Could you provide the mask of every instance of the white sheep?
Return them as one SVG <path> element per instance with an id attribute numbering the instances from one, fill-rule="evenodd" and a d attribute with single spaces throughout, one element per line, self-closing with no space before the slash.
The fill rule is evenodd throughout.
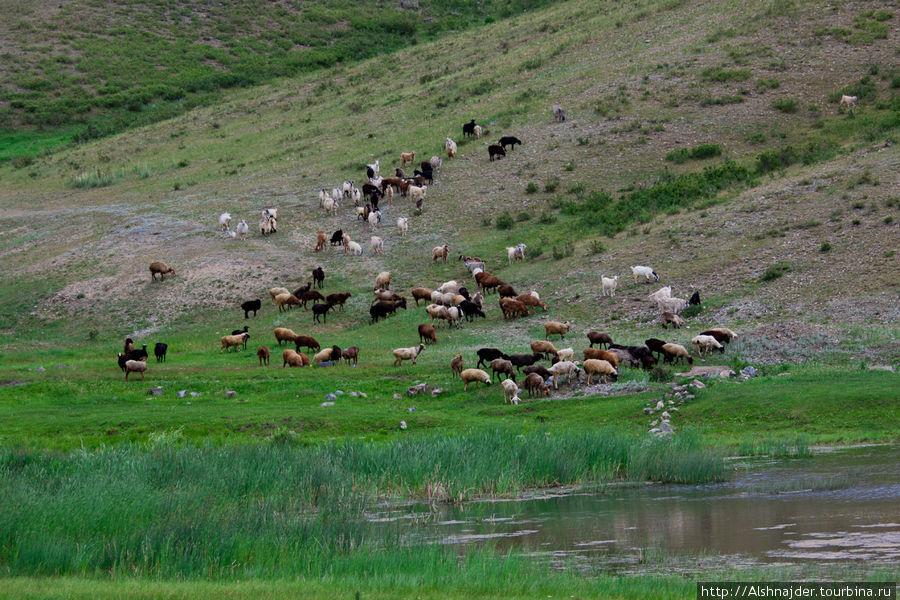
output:
<path id="1" fill-rule="evenodd" d="M 655 273 L 651 267 L 643 266 L 632 266 L 631 268 L 634 278 L 635 283 L 637 283 L 640 276 L 644 276 L 648 282 L 652 277 L 655 281 L 659 281 L 659 276 Z"/>
<path id="2" fill-rule="evenodd" d="M 480 125 L 476 125 L 474 128 L 474 134 L 477 139 L 481 139 L 483 131 L 482 127 Z"/>
<path id="3" fill-rule="evenodd" d="M 320 207 L 324 208 L 325 202 L 329 197 L 327 192 L 325 188 L 322 188 L 319 193 L 319 197 L 318 195 Z"/>
<path id="4" fill-rule="evenodd" d="M 323 203 L 323 208 L 326 214 L 326 215 L 330 215 L 331 212 L 335 209 L 337 205 L 335 201 L 331 198 L 326 198 Z"/>
<path id="5" fill-rule="evenodd" d="M 230 225 L 232 218 L 231 214 L 227 212 L 221 214 L 218 220 L 220 228 L 221 226 L 224 231 L 229 231 Z"/>
<path id="6" fill-rule="evenodd" d="M 396 366 L 402 366 L 402 360 L 412 360 L 412 364 L 415 365 L 418 356 L 421 351 L 425 349 L 425 344 L 421 343 L 416 347 L 398 348 L 391 350 L 395 358 L 393 365 Z"/>
<path id="7" fill-rule="evenodd" d="M 615 275 L 613 278 L 601 277 L 602 287 L 602 296 L 614 296 L 615 291 L 617 286 L 618 275 Z"/>
<path id="8" fill-rule="evenodd" d="M 670 312 L 676 314 L 680 314 L 687 304 L 684 299 L 675 297 L 669 297 L 657 300 L 658 309 L 663 312 Z"/>
<path id="9" fill-rule="evenodd" d="M 858 101 L 858 97 L 854 96 L 842 95 L 839 106 L 849 108 L 857 105 Z"/>
<path id="10" fill-rule="evenodd" d="M 525 255 L 526 244 L 521 243 L 512 247 L 506 247 L 508 258 L 510 264 L 514 261 L 523 260 Z"/>
<path id="11" fill-rule="evenodd" d="M 571 348 L 559 349 L 557 351 L 557 356 L 560 361 L 573 361 L 574 357 L 574 349 L 570 347 Z"/>
<path id="12" fill-rule="evenodd" d="M 354 182 L 351 180 L 345 180 L 341 187 L 342 197 L 350 198 L 354 187 Z"/>
<path id="13" fill-rule="evenodd" d="M 427 190 L 427 186 L 424 185 L 420 187 L 411 185 L 409 187 L 409 194 L 411 202 L 417 202 L 420 200 L 424 201 L 426 194 Z"/>
<path id="14" fill-rule="evenodd" d="M 283 294 L 290 294 L 289 290 L 283 287 L 274 287 L 269 290 L 273 305 L 277 301 L 275 300 L 278 295 Z"/>
<path id="15" fill-rule="evenodd" d="M 691 342 L 694 346 L 698 356 L 702 356 L 712 350 L 722 349 L 723 347 L 715 338 L 709 335 L 698 335 L 691 339 Z"/>
<path id="16" fill-rule="evenodd" d="M 145 360 L 129 360 L 125 362 L 125 380 L 128 381 L 128 375 L 133 372 L 137 372 L 141 374 L 142 381 L 146 380 L 144 374 L 147 369 L 147 365 Z"/>
<path id="17" fill-rule="evenodd" d="M 362 248 L 360 244 L 356 242 L 351 240 L 349 243 L 345 244 L 345 254 L 351 254 L 359 257 L 362 253 Z"/>
<path id="18" fill-rule="evenodd" d="M 353 187 L 351 191 L 351 198 L 355 205 L 359 205 L 361 201 L 361 192 L 359 188 Z"/>
<path id="19" fill-rule="evenodd" d="M 374 210 L 369 213 L 368 219 L 368 223 L 371 228 L 375 228 L 377 224 L 381 221 L 382 214 L 380 210 Z"/>
<path id="20" fill-rule="evenodd" d="M 404 217 L 399 217 L 397 220 L 397 227 L 402 237 L 407 233 L 408 229 L 408 218 Z"/>
<path id="21" fill-rule="evenodd" d="M 271 208 L 266 208 L 261 211 L 263 217 L 266 217 L 277 220 L 277 211 L 278 211 L 277 207 L 269 207 Z"/>
<path id="22" fill-rule="evenodd" d="M 440 285 L 437 290 L 442 293 L 457 293 L 460 287 L 461 287 L 460 283 L 455 280 L 449 280 Z"/>
<path id="23" fill-rule="evenodd" d="M 236 227 L 237 235 L 242 239 L 246 238 L 249 232 L 249 226 L 243 218 Z"/>
<path id="24" fill-rule="evenodd" d="M 390 290 L 391 276 L 392 278 L 391 272 L 387 271 L 383 271 L 378 273 L 375 280 L 374 286 L 374 290 Z"/>
<path id="25" fill-rule="evenodd" d="M 340 188 L 335 186 L 332 190 L 332 200 L 334 201 L 335 205 L 339 206 L 339 203 L 342 197 L 342 192 Z"/>
<path id="26" fill-rule="evenodd" d="M 472 272 L 473 278 L 477 276 L 480 273 L 484 272 L 484 269 L 480 267 L 476 267 L 472 269 Z"/>
<path id="27" fill-rule="evenodd" d="M 501 385 L 504 391 L 504 398 L 505 402 L 512 402 L 513 398 L 517 397 L 518 392 L 518 388 L 517 384 L 510 379 L 505 379 L 501 381 Z"/>
<path id="28" fill-rule="evenodd" d="M 384 195 L 385 200 L 389 203 L 391 203 L 394 195 L 393 186 L 389 185 L 388 185 L 385 190 Z"/>
<path id="29" fill-rule="evenodd" d="M 553 388 L 558 390 L 558 379 L 564 375 L 570 377 L 574 374 L 576 376 L 576 380 L 580 378 L 582 371 L 577 364 L 571 361 L 560 361 L 550 367 L 548 370 L 553 376 Z"/>
<path id="30" fill-rule="evenodd" d="M 452 139 L 448 137 L 445 142 L 445 149 L 448 155 L 448 158 L 452 158 L 456 155 L 457 151 L 457 145 Z"/>
<path id="31" fill-rule="evenodd" d="M 382 237 L 376 236 L 371 236 L 370 241 L 370 245 L 374 254 L 384 254 L 384 242 Z"/>
<path id="32" fill-rule="evenodd" d="M 442 298 L 443 294 L 440 291 L 436 290 L 431 292 L 430 301 L 431 299 L 432 304 L 440 306 L 442 303 Z"/>
<path id="33" fill-rule="evenodd" d="M 430 158 L 430 163 L 432 167 L 432 170 L 436 172 L 439 171 L 442 165 L 442 158 L 435 155 Z"/>
<path id="34" fill-rule="evenodd" d="M 270 218 L 264 217 L 261 218 L 259 223 L 260 233 L 264 236 L 268 235 L 274 232 L 273 225 L 273 220 Z"/>
<path id="35" fill-rule="evenodd" d="M 587 376 L 587 384 L 592 385 L 592 376 L 598 375 L 601 383 L 607 383 L 609 378 L 615 379 L 618 375 L 617 371 L 610 362 L 600 359 L 589 359 L 584 361 L 583 366 L 585 372 Z"/>
<path id="36" fill-rule="evenodd" d="M 432 262 L 434 263 L 441 259 L 443 263 L 446 263 L 449 253 L 449 246 L 445 244 L 446 245 L 435 247 L 433 249 Z"/>

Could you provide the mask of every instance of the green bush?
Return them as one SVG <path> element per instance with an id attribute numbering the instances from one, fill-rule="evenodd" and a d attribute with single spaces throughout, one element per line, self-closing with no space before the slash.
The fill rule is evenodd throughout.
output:
<path id="1" fill-rule="evenodd" d="M 531 214 L 527 212 L 523 211 L 522 211 L 517 214 L 516 219 L 517 222 L 525 222 L 531 219 Z"/>
<path id="2" fill-rule="evenodd" d="M 800 159 L 797 152 L 791 145 L 778 150 L 773 150 L 761 153 L 757 156 L 755 169 L 757 173 L 763 174 L 783 169 L 795 163 Z"/>
<path id="3" fill-rule="evenodd" d="M 831 244 L 827 242 L 823 242 L 820 247 L 820 252 L 829 252 L 832 248 Z"/>
<path id="4" fill-rule="evenodd" d="M 702 310 L 700 305 L 689 305 L 682 311 L 681 316 L 686 319 L 694 317 L 698 315 Z"/>
<path id="5" fill-rule="evenodd" d="M 689 149 L 683 148 L 670 152 L 665 155 L 665 159 L 670 162 L 681 163 L 685 162 L 689 159 L 703 159 L 715 157 L 721 155 L 722 149 L 720 145 L 716 144 L 701 144 Z"/>
<path id="6" fill-rule="evenodd" d="M 768 266 L 760 278 L 760 281 L 764 282 L 776 280 L 782 276 L 790 270 L 790 266 L 784 262 Z"/>
<path id="7" fill-rule="evenodd" d="M 772 106 L 776 109 L 786 113 L 793 113 L 797 112 L 798 108 L 798 103 L 796 99 L 790 98 L 780 98 L 772 101 Z"/>
<path id="8" fill-rule="evenodd" d="M 529 194 L 535 193 L 539 190 L 539 186 L 535 183 L 534 182 L 530 182 L 526 185 L 525 190 L 525 192 Z"/>
<path id="9" fill-rule="evenodd" d="M 552 246 L 551 253 L 554 260 L 560 260 L 564 258 L 572 256 L 574 253 L 574 244 L 570 243 L 566 243 L 561 246 Z"/>
<path id="10" fill-rule="evenodd" d="M 607 251 L 606 247 L 601 240 L 594 239 L 590 242 L 589 247 L 592 254 L 601 254 Z"/>
<path id="11" fill-rule="evenodd" d="M 497 230 L 508 230 L 514 228 L 514 221 L 512 216 L 508 212 L 504 212 L 504 213 L 496 217 L 495 222 L 495 226 Z"/>

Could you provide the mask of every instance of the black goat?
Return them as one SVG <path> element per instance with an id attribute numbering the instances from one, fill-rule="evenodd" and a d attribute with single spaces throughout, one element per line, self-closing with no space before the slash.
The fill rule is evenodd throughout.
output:
<path id="1" fill-rule="evenodd" d="M 343 233 L 342 229 L 338 229 L 338 230 L 334 232 L 332 236 L 330 241 L 330 245 L 334 246 L 343 244 Z"/>
<path id="2" fill-rule="evenodd" d="M 485 363 L 489 364 L 493 359 L 502 358 L 508 361 L 510 357 L 498 349 L 494 348 L 482 348 L 477 351 L 477 355 L 479 356 L 479 360 L 476 366 L 480 367 Z"/>
<path id="3" fill-rule="evenodd" d="M 493 144 L 488 147 L 490 161 L 493 162 L 496 157 L 505 157 L 506 153 L 505 149 L 501 145 Z"/>
<path id="4" fill-rule="evenodd" d="M 248 313 L 253 310 L 255 318 L 259 309 L 260 311 L 262 303 L 260 299 L 254 299 L 256 300 L 247 301 L 241 304 L 241 308 L 245 313 L 245 318 L 249 318 Z"/>
<path id="5" fill-rule="evenodd" d="M 498 142 L 501 147 L 505 150 L 508 145 L 513 150 L 516 144 L 522 145 L 522 142 L 517 137 L 511 136 L 505 136 L 500 138 Z"/>
<path id="6" fill-rule="evenodd" d="M 701 302 L 700 298 L 699 291 L 695 291 L 691 296 L 688 302 L 689 305 L 695 305 L 700 306 Z"/>
<path id="7" fill-rule="evenodd" d="M 320 266 L 312 270 L 312 275 L 314 282 L 317 287 L 321 289 L 324 284 L 325 273 L 321 266 Z"/>
<path id="8" fill-rule="evenodd" d="M 533 354 L 518 354 L 510 355 L 508 359 L 515 367 L 521 371 L 521 367 L 530 366 L 544 357 L 541 353 L 535 353 Z"/>
<path id="9" fill-rule="evenodd" d="M 231 335 L 239 335 L 243 333 L 247 333 L 249 329 L 249 327 L 245 325 L 242 330 L 240 329 L 232 330 Z"/>
<path id="10" fill-rule="evenodd" d="M 666 342 L 657 338 L 650 338 L 644 341 L 651 354 L 656 353 L 659 357 L 661 359 L 664 353 L 662 347 Z"/>
<path id="11" fill-rule="evenodd" d="M 469 300 L 465 300 L 460 303 L 458 307 L 463 313 L 467 321 L 473 321 L 476 316 L 480 316 L 482 318 L 486 318 L 485 313 L 474 303 Z"/>
<path id="12" fill-rule="evenodd" d="M 330 303 L 320 304 L 322 303 L 315 303 L 312 308 L 314 323 L 319 322 L 319 317 L 322 316 L 325 323 L 327 323 L 327 313 L 334 305 Z"/>
<path id="13" fill-rule="evenodd" d="M 469 137 L 474 136 L 476 123 L 474 119 L 472 119 L 467 123 L 463 124 L 462 129 L 463 134 L 465 137 Z"/>
<path id="14" fill-rule="evenodd" d="M 154 352 L 157 362 L 165 362 L 167 350 L 167 343 L 157 342 L 155 345 Z"/>

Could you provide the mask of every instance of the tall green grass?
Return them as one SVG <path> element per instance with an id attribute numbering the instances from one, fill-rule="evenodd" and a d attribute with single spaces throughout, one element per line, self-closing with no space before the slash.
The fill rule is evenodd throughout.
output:
<path id="1" fill-rule="evenodd" d="M 630 480 L 697 482 L 721 480 L 725 475 L 722 455 L 703 448 L 689 435 L 671 440 L 642 440 L 607 430 L 564 433 L 536 432 L 524 435 L 497 428 L 459 435 L 418 437 L 378 444 L 350 440 L 308 447 L 288 442 L 243 447 L 177 446 L 165 442 L 59 454 L 2 449 L 0 462 L 0 561 L 5 575 L 41 575 L 122 573 L 168 577 L 285 576 L 318 576 L 399 569 L 399 565 L 422 563 L 442 570 L 456 564 L 456 555 L 437 549 L 411 549 L 398 532 L 363 518 L 377 499 L 427 495 L 434 501 L 464 499 L 475 495 L 511 493 L 526 488 L 597 481 Z"/>

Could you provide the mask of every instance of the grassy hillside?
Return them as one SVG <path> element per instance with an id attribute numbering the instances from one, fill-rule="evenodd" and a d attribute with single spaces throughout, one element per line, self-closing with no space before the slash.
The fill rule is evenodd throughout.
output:
<path id="1" fill-rule="evenodd" d="M 220 3 L 196 2 L 23 2 L 4 0 L 0 5 L 4 17 L 0 32 L 0 161 L 16 158 L 19 164 L 44 151 L 73 140 L 82 141 L 171 117 L 220 98 L 219 90 L 258 85 L 279 76 L 288 76 L 387 53 L 437 37 L 441 34 L 500 19 L 546 4 L 540 0 L 493 1 L 474 3 L 443 0 L 424 2 L 349 2 L 344 0 Z"/>

